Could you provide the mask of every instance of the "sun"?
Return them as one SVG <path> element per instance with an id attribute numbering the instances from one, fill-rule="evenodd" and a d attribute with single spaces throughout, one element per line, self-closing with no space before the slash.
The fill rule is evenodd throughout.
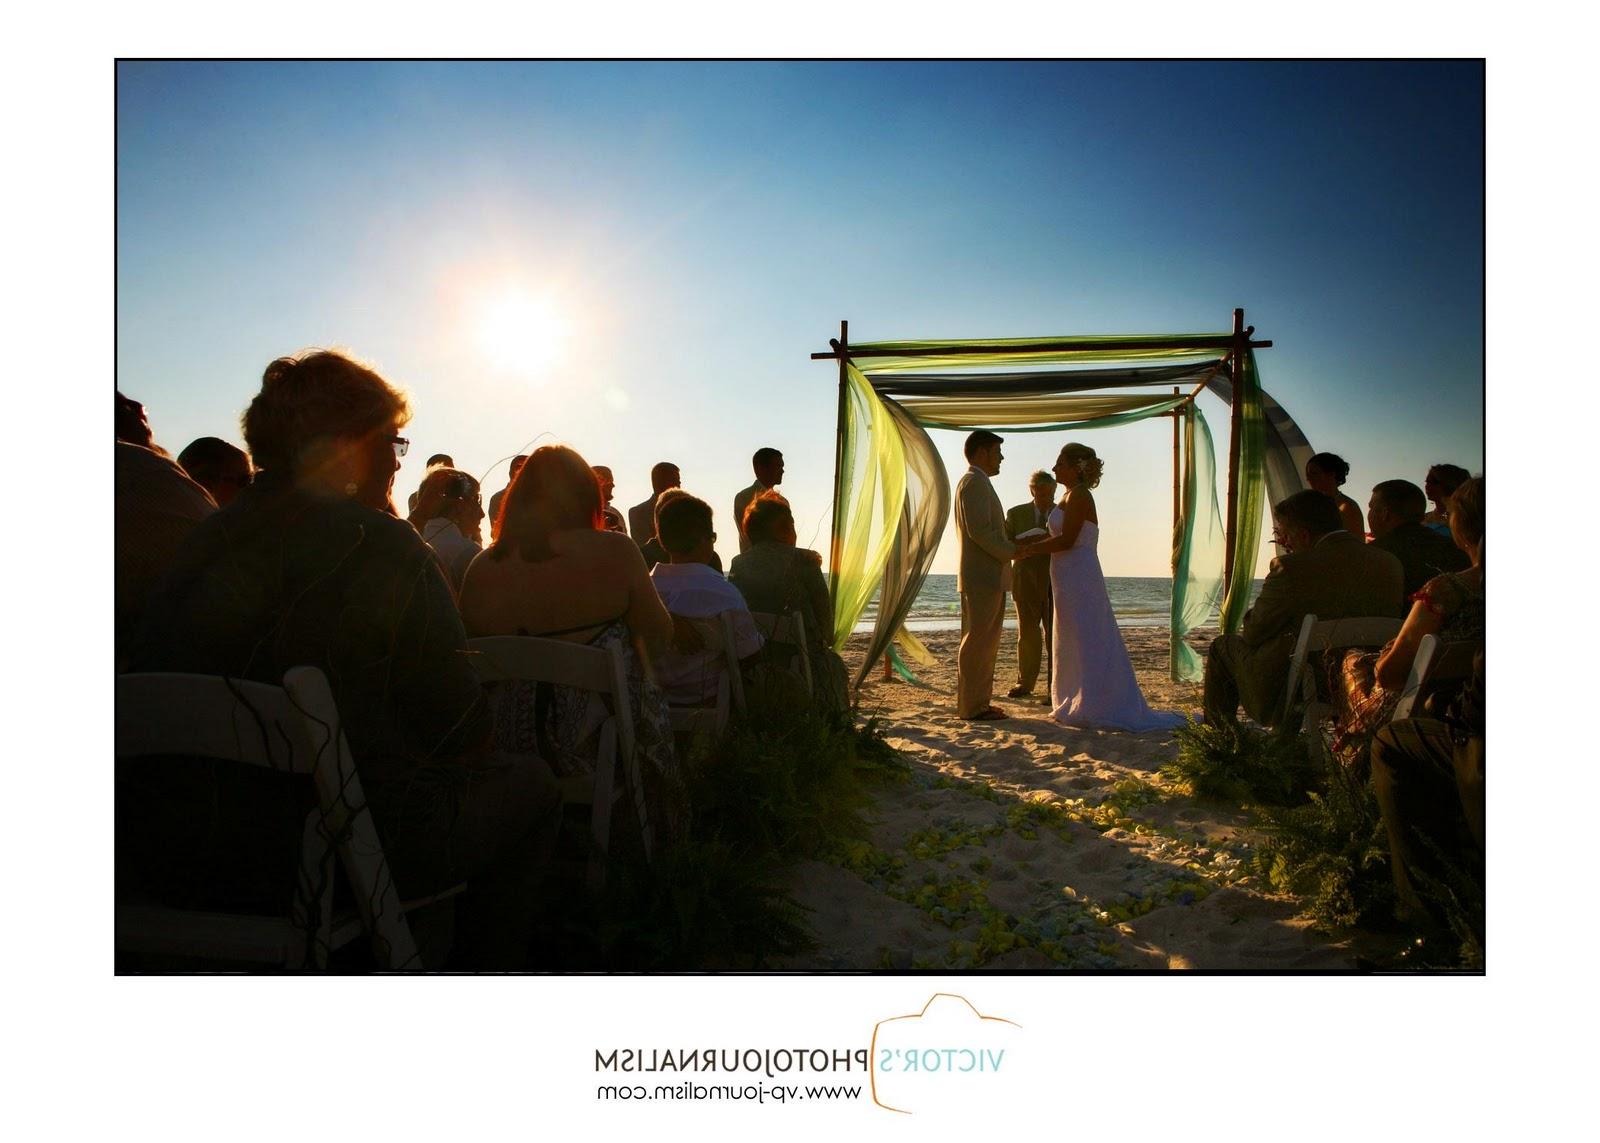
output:
<path id="1" fill-rule="evenodd" d="M 550 299 L 519 289 L 508 289 L 490 298 L 482 305 L 477 326 L 478 344 L 489 366 L 496 372 L 527 378 L 537 377 L 562 357 L 571 323 Z"/>

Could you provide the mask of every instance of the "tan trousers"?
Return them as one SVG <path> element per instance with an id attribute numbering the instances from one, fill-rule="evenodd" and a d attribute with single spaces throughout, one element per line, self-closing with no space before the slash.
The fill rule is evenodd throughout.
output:
<path id="1" fill-rule="evenodd" d="M 1046 563 L 1041 576 L 1038 569 L 1019 564 L 1014 572 L 1012 595 L 1019 623 L 1018 646 L 1018 685 L 1025 691 L 1032 691 L 1038 678 L 1043 648 L 1050 643 L 1052 618 L 1051 587 Z M 1045 689 L 1049 691 L 1049 679 Z"/>
<path id="2" fill-rule="evenodd" d="M 958 654 L 957 715 L 969 719 L 992 705 L 994 672 L 1002 628 L 1005 606 L 1005 591 L 996 589 L 992 591 L 962 592 L 960 597 L 963 631 Z"/>

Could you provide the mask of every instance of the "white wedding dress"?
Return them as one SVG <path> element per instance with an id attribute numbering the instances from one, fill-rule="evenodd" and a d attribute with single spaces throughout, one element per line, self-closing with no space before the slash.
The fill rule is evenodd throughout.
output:
<path id="1" fill-rule="evenodd" d="M 1175 729 L 1187 721 L 1181 713 L 1151 710 L 1142 696 L 1115 618 L 1097 552 L 1098 524 L 1086 520 L 1071 548 L 1050 554 L 1054 614 L 1051 695 L 1054 721 L 1074 727 L 1140 731 Z M 1061 535 L 1064 511 L 1058 504 L 1047 520 L 1051 536 Z"/>

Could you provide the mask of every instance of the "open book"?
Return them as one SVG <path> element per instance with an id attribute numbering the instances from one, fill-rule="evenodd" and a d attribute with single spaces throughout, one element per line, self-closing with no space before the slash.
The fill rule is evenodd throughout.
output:
<path id="1" fill-rule="evenodd" d="M 1017 534 L 1014 540 L 1021 541 L 1025 541 L 1034 539 L 1047 537 L 1049 534 L 1047 530 L 1042 528 L 1034 528 Z"/>

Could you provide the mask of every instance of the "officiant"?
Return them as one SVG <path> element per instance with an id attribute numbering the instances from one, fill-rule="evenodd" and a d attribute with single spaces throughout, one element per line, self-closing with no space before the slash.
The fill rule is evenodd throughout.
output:
<path id="1" fill-rule="evenodd" d="M 1019 560 L 1013 567 L 1012 595 L 1019 623 L 1017 684 L 1008 693 L 1008 697 L 1017 698 L 1031 695 L 1039 674 L 1042 649 L 1050 643 L 1053 620 L 1049 555 L 1045 554 Z M 1041 470 L 1033 473 L 1029 481 L 1030 501 L 1007 511 L 1005 529 L 1009 540 L 1021 543 L 1048 535 L 1048 525 L 1057 486 L 1051 473 Z"/>

